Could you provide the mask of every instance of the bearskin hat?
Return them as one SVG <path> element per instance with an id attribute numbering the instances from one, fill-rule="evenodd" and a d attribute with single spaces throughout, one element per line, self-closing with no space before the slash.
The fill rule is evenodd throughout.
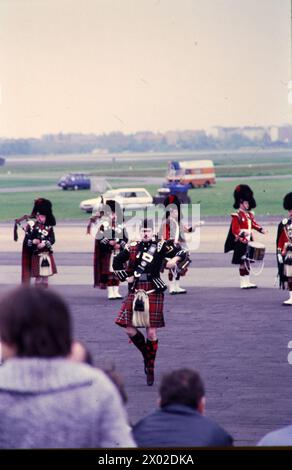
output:
<path id="1" fill-rule="evenodd" d="M 287 194 L 286 194 L 283 200 L 283 208 L 286 210 L 292 210 L 292 192 L 291 192 Z"/>
<path id="2" fill-rule="evenodd" d="M 56 225 L 56 221 L 54 216 L 52 212 L 52 202 L 47 199 L 43 198 L 39 198 L 34 201 L 34 205 L 31 214 L 32 217 L 36 217 L 37 214 L 45 215 L 46 217 L 46 224 L 50 226 L 52 226 Z"/>
<path id="3" fill-rule="evenodd" d="M 146 219 L 145 217 L 145 219 L 141 221 L 140 228 L 141 229 L 150 229 L 154 230 L 154 226 L 153 221 L 152 219 Z"/>
<path id="4" fill-rule="evenodd" d="M 254 209 L 256 206 L 256 202 L 253 196 L 253 192 L 249 186 L 247 185 L 237 185 L 234 191 L 234 202 L 235 200 L 233 207 L 236 209 L 238 209 L 243 201 L 248 201 L 249 203 L 249 209 Z"/>
<path id="5" fill-rule="evenodd" d="M 113 200 L 107 200 L 105 204 L 104 203 L 101 209 L 102 210 L 103 210 L 105 215 L 109 216 L 111 213 L 115 213 L 119 222 L 122 223 L 123 215 L 122 209 L 120 205 L 117 201 Z"/>
<path id="6" fill-rule="evenodd" d="M 173 204 L 174 205 L 176 205 L 179 210 L 179 208 L 181 203 L 179 199 L 176 195 L 169 195 L 164 199 L 163 204 L 166 207 Z"/>
<path id="7" fill-rule="evenodd" d="M 176 208 L 178 212 L 178 222 L 180 222 L 181 216 L 181 202 L 177 196 L 175 195 L 169 195 L 164 199 L 163 204 L 168 209 L 165 214 L 166 218 L 169 218 L 170 216 L 170 209 L 173 208 L 173 209 Z"/>

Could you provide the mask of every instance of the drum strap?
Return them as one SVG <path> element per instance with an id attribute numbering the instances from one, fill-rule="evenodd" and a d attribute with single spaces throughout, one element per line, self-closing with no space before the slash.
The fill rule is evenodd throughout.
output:
<path id="1" fill-rule="evenodd" d="M 248 228 L 248 230 L 247 228 L 249 238 L 251 238 L 251 234 L 252 222 L 249 216 L 247 216 Z"/>

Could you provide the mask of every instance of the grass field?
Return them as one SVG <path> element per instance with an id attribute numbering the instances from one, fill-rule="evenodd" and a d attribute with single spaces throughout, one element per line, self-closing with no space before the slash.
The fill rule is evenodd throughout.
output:
<path id="1" fill-rule="evenodd" d="M 288 192 L 292 191 L 292 179 L 275 179 L 244 181 L 244 183 L 249 184 L 253 190 L 257 204 L 256 213 L 260 215 L 280 215 L 284 213 L 284 209 L 282 207 L 283 196 Z M 205 189 L 196 189 L 189 192 L 193 203 L 201 203 L 201 216 L 212 216 L 216 215 L 221 216 L 228 215 L 233 209 L 233 192 L 236 183 L 232 181 L 219 181 L 214 187 Z"/>
<path id="2" fill-rule="evenodd" d="M 132 160 L 124 161 L 122 156 L 117 157 L 113 156 L 103 157 L 101 162 L 85 155 L 73 156 L 71 162 L 69 156 L 54 158 L 49 156 L 39 157 L 30 157 L 25 161 L 21 156 L 11 159 L 7 158 L 6 164 L 0 168 L 0 221 L 11 220 L 31 210 L 33 200 L 37 197 L 43 196 L 52 200 L 56 217 L 60 220 L 85 219 L 89 216 L 80 211 L 79 205 L 82 200 L 94 197 L 93 193 L 89 191 L 68 192 L 59 190 L 56 185 L 59 178 L 70 171 L 84 171 L 96 176 L 105 176 L 111 182 L 113 187 L 124 186 L 127 181 L 121 178 L 132 176 L 137 176 L 137 181 L 128 182 L 129 186 L 142 186 L 149 190 L 153 196 L 159 186 L 143 184 L 140 179 L 147 176 L 166 176 L 167 160 L 177 159 L 179 155 L 160 154 L 156 156 L 152 154 L 146 154 L 141 157 L 134 154 Z M 258 205 L 256 212 L 263 215 L 283 215 L 282 202 L 283 196 L 292 189 L 292 178 L 272 179 L 263 180 L 230 181 L 219 180 L 214 187 L 205 189 L 196 189 L 189 192 L 192 202 L 200 204 L 202 217 L 228 215 L 232 209 L 233 199 L 232 195 L 235 185 L 242 181 L 252 186 Z M 202 158 L 206 159 L 212 158 L 216 166 L 216 174 L 221 177 L 254 176 L 270 176 L 292 174 L 292 159 L 290 153 L 284 150 L 272 152 L 266 152 L 262 150 L 252 149 L 251 151 L 231 152 L 218 152 L 214 154 L 186 153 L 180 159 Z M 50 191 L 37 190 L 42 186 L 53 186 Z M 22 187 L 27 189 L 22 192 L 13 192 L 13 188 L 18 189 Z M 120 177 L 116 180 L 110 180 L 111 176 Z"/>
<path id="3" fill-rule="evenodd" d="M 0 208 L 0 220 L 3 221 L 11 220 L 31 210 L 33 200 L 41 196 L 50 199 L 53 203 L 55 216 L 58 220 L 87 219 L 89 215 L 82 212 L 79 208 L 81 200 L 93 197 L 93 193 L 89 191 L 69 192 L 56 190 L 40 193 L 36 190 L 31 192 L 1 193 L 0 196 L 1 203 Z M 228 181 L 220 181 L 214 187 L 208 188 L 191 190 L 189 193 L 194 204 L 200 204 L 201 212 L 201 217 L 212 216 L 224 216 L 229 215 L 232 210 L 233 200 L 233 192 L 235 183 Z M 282 208 L 282 200 L 284 195 L 288 192 L 292 190 L 292 179 L 270 179 L 266 180 L 253 180 L 250 184 L 254 192 L 257 203 L 256 213 L 260 215 L 277 215 L 281 216 L 284 212 Z M 157 185 L 150 185 L 145 186 L 153 196 L 157 189 Z"/>

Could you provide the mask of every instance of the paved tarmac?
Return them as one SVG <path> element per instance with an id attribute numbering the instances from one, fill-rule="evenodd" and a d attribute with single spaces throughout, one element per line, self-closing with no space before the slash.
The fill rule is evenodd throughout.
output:
<path id="1" fill-rule="evenodd" d="M 272 250 L 272 236 L 264 270 L 256 279 L 260 289 L 243 291 L 238 288 L 238 275 L 236 267 L 230 265 L 230 254 L 222 255 L 222 245 L 227 227 L 217 226 L 213 245 L 205 240 L 198 252 L 192 254 L 193 262 L 188 274 L 182 282 L 188 289 L 187 295 L 173 296 L 165 295 L 165 312 L 166 328 L 159 330 L 159 346 L 156 371 L 156 384 L 152 387 L 146 387 L 141 357 L 135 347 L 129 343 L 123 330 L 114 324 L 114 318 L 120 306 L 121 301 L 107 301 L 106 292 L 92 288 L 92 239 L 84 237 L 86 248 L 72 253 L 72 243 L 66 245 L 65 240 L 69 227 L 59 231 L 59 242 L 56 246 L 56 259 L 58 264 L 59 274 L 50 280 L 52 287 L 65 296 L 73 312 L 75 337 L 84 342 L 92 352 L 96 364 L 100 366 L 114 365 L 123 374 L 129 398 L 128 409 L 131 422 L 135 422 L 155 408 L 158 394 L 158 383 L 163 373 L 177 367 L 194 367 L 200 371 L 205 381 L 207 393 L 207 414 L 223 426 L 234 436 L 236 445 L 254 445 L 266 432 L 292 423 L 292 366 L 288 364 L 288 344 L 292 337 L 292 308 L 281 305 L 287 294 L 274 286 L 276 272 L 275 259 Z M 20 274 L 19 264 L 21 244 L 1 243 L 0 262 L 0 292 L 5 291 L 19 282 Z M 76 235 L 77 247 L 82 245 L 78 243 L 81 226 L 69 229 Z M 4 229 L 4 239 L 9 236 Z M 127 292 L 124 285 L 121 292 Z"/>

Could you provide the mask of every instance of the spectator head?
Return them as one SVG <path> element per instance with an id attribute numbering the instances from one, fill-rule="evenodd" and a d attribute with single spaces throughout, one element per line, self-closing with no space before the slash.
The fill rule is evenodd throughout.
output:
<path id="1" fill-rule="evenodd" d="M 94 364 L 93 358 L 90 351 L 80 342 L 78 341 L 73 341 L 71 348 L 71 353 L 70 351 L 69 359 L 75 362 L 78 362 L 87 364 L 91 366 L 95 365 Z"/>
<path id="2" fill-rule="evenodd" d="M 160 395 L 160 407 L 163 408 L 169 405 L 184 405 L 192 408 L 203 414 L 205 409 L 205 391 L 203 382 L 198 372 L 194 370 L 185 368 L 186 369 L 181 369 L 175 370 L 165 375 L 162 379 L 159 391 Z"/>
<path id="3" fill-rule="evenodd" d="M 71 324 L 71 319 L 69 309 L 63 299 L 57 294 L 51 291 L 32 287 L 22 287 L 15 288 L 0 299 L 0 339 L 2 343 L 2 348 L 3 360 L 13 356 L 24 357 L 35 357 L 44 358 L 65 357 L 70 354 L 72 341 Z"/>
<path id="4" fill-rule="evenodd" d="M 103 369 L 103 371 L 108 377 L 116 387 L 120 395 L 122 401 L 124 405 L 128 402 L 128 397 L 125 389 L 125 385 L 122 377 L 116 370 L 114 366 L 110 369 Z"/>

